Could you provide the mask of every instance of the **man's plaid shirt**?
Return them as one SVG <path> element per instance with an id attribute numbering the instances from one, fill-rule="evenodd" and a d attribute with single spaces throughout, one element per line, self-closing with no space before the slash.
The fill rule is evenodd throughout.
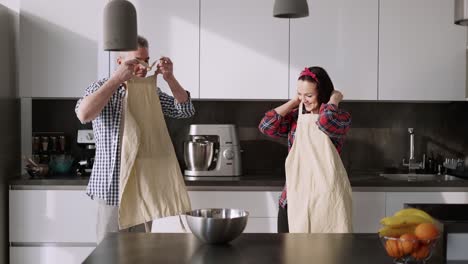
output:
<path id="1" fill-rule="evenodd" d="M 329 136 L 329 137 L 339 153 L 341 153 L 342 148 L 345 136 L 349 129 L 351 124 L 351 114 L 340 109 L 335 104 L 322 104 L 319 111 L 319 118 L 316 123 L 319 129 Z M 274 110 L 268 111 L 260 122 L 259 127 L 260 131 L 264 134 L 273 137 L 281 137 L 288 138 L 288 149 L 290 150 L 294 142 L 298 116 L 298 109 L 294 109 L 283 117 Z M 287 206 L 287 193 L 285 185 L 279 200 L 279 205 L 284 208 Z"/>
<path id="2" fill-rule="evenodd" d="M 87 194 L 92 198 L 98 198 L 106 201 L 108 205 L 119 206 L 119 182 L 120 170 L 121 138 L 120 134 L 123 103 L 126 92 L 125 88 L 121 85 L 113 94 L 106 105 L 101 112 L 92 122 L 93 129 L 96 146 L 96 154 L 92 172 L 87 189 Z M 186 102 L 182 103 L 178 103 L 173 97 L 166 94 L 157 87 L 157 91 L 160 99 L 163 115 L 173 118 L 187 118 L 193 116 L 195 112 L 193 105 L 190 99 Z M 83 97 L 78 100 L 75 109 L 76 112 L 83 98 L 98 90 L 107 80 L 107 77 L 92 84 L 86 89 Z"/>

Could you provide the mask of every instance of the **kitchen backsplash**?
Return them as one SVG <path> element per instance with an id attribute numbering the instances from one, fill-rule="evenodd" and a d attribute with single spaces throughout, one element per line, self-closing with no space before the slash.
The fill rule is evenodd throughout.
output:
<path id="1" fill-rule="evenodd" d="M 351 177 L 357 171 L 379 170 L 400 167 L 403 158 L 409 156 L 409 135 L 406 129 L 413 127 L 415 132 L 415 154 L 417 160 L 421 160 L 423 152 L 436 157 L 466 158 L 468 154 L 468 102 L 436 103 L 344 102 L 340 106 L 352 113 L 352 126 L 344 145 L 342 155 L 343 162 Z M 181 166 L 185 167 L 183 159 L 183 142 L 186 138 L 190 124 L 211 124 L 232 123 L 237 125 L 241 142 L 243 174 L 265 174 L 284 175 L 284 161 L 287 155 L 286 139 L 272 139 L 261 134 L 257 128 L 258 124 L 265 112 L 281 104 L 281 101 L 195 101 L 196 115 L 189 119 L 167 119 L 168 128 Z M 68 150 L 79 159 L 82 151 L 76 143 L 76 130 L 81 129 L 91 129 L 91 124 L 82 125 L 77 119 L 74 110 L 76 100 L 34 99 L 32 106 L 32 132 L 64 132 L 69 142 Z"/>

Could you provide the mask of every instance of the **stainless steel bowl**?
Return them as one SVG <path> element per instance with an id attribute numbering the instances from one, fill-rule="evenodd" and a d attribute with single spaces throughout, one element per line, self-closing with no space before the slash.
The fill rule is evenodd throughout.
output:
<path id="1" fill-rule="evenodd" d="M 215 244 L 220 244 L 227 243 L 238 237 L 244 230 L 247 223 L 249 213 L 247 211 L 239 209 L 226 209 L 212 208 L 210 209 L 198 209 L 187 213 L 187 222 L 190 229 L 195 236 L 206 243 Z"/>
<path id="2" fill-rule="evenodd" d="M 184 159 L 188 170 L 197 171 L 205 171 L 210 167 L 213 160 L 214 152 L 214 143 L 210 141 L 196 141 L 198 142 L 190 141 L 185 141 L 184 144 Z"/>

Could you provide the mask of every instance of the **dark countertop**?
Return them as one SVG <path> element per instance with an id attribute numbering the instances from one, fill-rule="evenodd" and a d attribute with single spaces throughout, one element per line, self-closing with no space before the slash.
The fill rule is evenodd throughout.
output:
<path id="1" fill-rule="evenodd" d="M 213 264 L 217 263 L 230 264 L 239 264 L 248 263 L 263 264 L 288 263 L 295 264 L 308 263 L 333 264 L 392 263 L 392 259 L 387 256 L 377 234 L 243 234 L 228 245 L 222 246 L 214 246 L 201 243 L 192 234 L 122 233 L 112 233 L 106 237 L 83 263 L 90 264 L 95 264 L 117 263 L 121 264 L 168 263 Z"/>
<path id="2" fill-rule="evenodd" d="M 385 191 L 389 192 L 396 191 L 436 191 L 440 192 L 445 191 L 468 191 L 468 180 L 454 181 L 398 181 L 386 179 L 375 174 L 358 173 L 350 175 L 350 180 L 353 191 Z M 228 178 L 225 180 L 219 180 L 219 178 L 194 181 L 186 180 L 185 182 L 189 191 L 244 191 L 281 191 L 285 182 L 285 178 L 280 176 L 264 175 L 245 175 L 236 179 Z M 10 189 L 17 189 L 85 189 L 90 177 L 65 176 L 45 178 L 41 179 L 32 179 L 27 175 L 20 178 L 16 178 L 9 181 Z"/>

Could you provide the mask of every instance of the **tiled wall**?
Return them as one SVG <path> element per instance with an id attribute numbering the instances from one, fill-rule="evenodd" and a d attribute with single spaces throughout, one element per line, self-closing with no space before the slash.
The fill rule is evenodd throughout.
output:
<path id="1" fill-rule="evenodd" d="M 353 176 L 355 171 L 368 170 L 380 170 L 399 167 L 403 158 L 409 156 L 409 136 L 407 130 L 410 126 L 415 129 L 415 153 L 418 160 L 424 153 L 452 157 L 468 157 L 468 102 L 440 103 L 400 103 L 368 102 L 343 102 L 341 107 L 351 112 L 353 118 L 352 127 L 348 135 L 343 149 L 342 158 L 347 170 Z M 286 139 L 271 139 L 259 133 L 257 126 L 264 113 L 282 103 L 278 101 L 194 101 L 197 113 L 193 118 L 182 120 L 168 119 L 167 123 L 181 166 L 184 167 L 183 156 L 183 142 L 186 138 L 190 124 L 198 124 L 202 123 L 211 124 L 232 123 L 237 125 L 243 151 L 242 155 L 243 169 L 243 174 L 267 174 L 284 175 L 284 161 L 287 155 Z M 74 113 L 75 100 L 33 100 L 33 132 L 54 131 L 64 131 L 73 141 L 76 137 L 76 130 L 80 128 L 90 128 L 90 124 L 81 126 Z M 75 144 L 71 144 L 71 151 L 79 155 L 80 149 Z"/>

